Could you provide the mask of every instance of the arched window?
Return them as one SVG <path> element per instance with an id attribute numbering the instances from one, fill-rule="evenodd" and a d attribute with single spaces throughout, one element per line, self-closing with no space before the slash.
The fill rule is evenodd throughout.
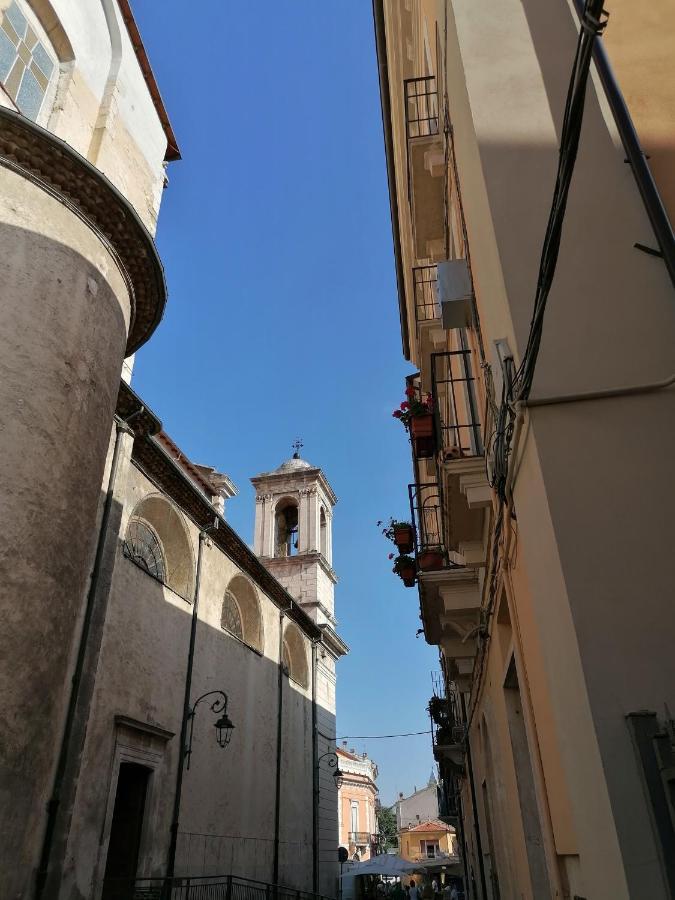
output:
<path id="1" fill-rule="evenodd" d="M 288 623 L 285 629 L 282 645 L 282 664 L 287 675 L 305 689 L 309 688 L 309 669 L 304 640 L 299 628 L 293 623 Z"/>
<path id="2" fill-rule="evenodd" d="M 298 505 L 292 500 L 280 500 L 276 509 L 275 518 L 275 557 L 287 557 L 297 553 L 298 547 Z"/>
<path id="3" fill-rule="evenodd" d="M 321 507 L 320 514 L 320 551 L 325 558 L 328 558 L 328 537 L 326 513 L 323 507 Z"/>
<path id="4" fill-rule="evenodd" d="M 134 563 L 186 599 L 192 601 L 194 590 L 194 562 L 191 542 L 182 516 L 164 496 L 157 494 L 144 498 L 135 508 L 129 520 L 123 544 L 124 554 Z"/>
<path id="5" fill-rule="evenodd" d="M 127 556 L 149 573 L 163 582 L 166 580 L 166 566 L 160 541 L 152 526 L 138 517 L 134 517 L 130 521 L 128 526 L 124 545 Z"/>
<path id="6" fill-rule="evenodd" d="M 30 18 L 26 9 L 15 0 L 0 14 L 0 84 L 19 109 L 28 119 L 37 120 L 51 82 L 58 72 L 58 67 L 52 49 L 40 35 L 40 30 Z"/>
<path id="7" fill-rule="evenodd" d="M 239 574 L 231 578 L 224 596 L 221 614 L 221 627 L 237 637 L 259 652 L 263 652 L 263 636 L 262 619 L 256 587 L 244 576 Z"/>
<path id="8" fill-rule="evenodd" d="M 243 640 L 243 629 L 241 612 L 235 599 L 229 591 L 226 591 L 223 600 L 221 616 L 221 628 L 228 631 Z"/>

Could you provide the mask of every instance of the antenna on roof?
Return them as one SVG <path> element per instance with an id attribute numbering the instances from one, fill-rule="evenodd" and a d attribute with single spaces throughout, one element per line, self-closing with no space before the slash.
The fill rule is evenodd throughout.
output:
<path id="1" fill-rule="evenodd" d="M 293 458 L 298 459 L 300 450 L 304 445 L 300 438 L 296 438 L 292 445 L 293 450 L 294 448 Z"/>

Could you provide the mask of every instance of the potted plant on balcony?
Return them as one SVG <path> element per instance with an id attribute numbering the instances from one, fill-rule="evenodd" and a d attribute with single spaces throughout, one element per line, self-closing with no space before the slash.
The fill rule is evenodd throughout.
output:
<path id="1" fill-rule="evenodd" d="M 416 579 L 416 569 L 414 560 L 409 556 L 405 554 L 401 554 L 394 558 L 394 554 L 389 554 L 389 560 L 394 559 L 394 563 L 392 571 L 400 577 L 406 587 L 414 587 Z"/>
<path id="2" fill-rule="evenodd" d="M 395 418 L 399 419 L 410 434 L 415 454 L 419 458 L 427 458 L 432 456 L 435 448 L 434 429 L 433 399 L 430 393 L 421 398 L 417 397 L 416 389 L 410 386 L 406 390 L 406 398 L 392 414 Z"/>
<path id="3" fill-rule="evenodd" d="M 444 564 L 444 556 L 442 550 L 434 548 L 421 550 L 418 555 L 418 565 L 420 570 L 427 571 L 442 568 Z"/>
<path id="4" fill-rule="evenodd" d="M 443 725 L 447 720 L 447 701 L 437 695 L 433 695 L 430 699 L 428 707 L 430 715 L 435 724 L 439 726 Z"/>
<path id="5" fill-rule="evenodd" d="M 411 553 L 414 547 L 414 535 L 412 525 L 408 522 L 396 520 L 392 518 L 389 523 L 382 530 L 382 534 L 396 545 L 400 554 L 407 554 Z M 378 521 L 378 528 L 385 523 Z"/>

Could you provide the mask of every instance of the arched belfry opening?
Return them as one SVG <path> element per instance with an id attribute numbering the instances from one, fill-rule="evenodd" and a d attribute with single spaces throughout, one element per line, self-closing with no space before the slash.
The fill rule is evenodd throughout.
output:
<path id="1" fill-rule="evenodd" d="M 256 504 L 254 549 L 265 565 L 309 615 L 318 623 L 335 625 L 334 606 L 334 587 L 338 579 L 332 568 L 332 529 L 333 511 L 337 498 L 323 471 L 299 456 L 301 442 L 296 441 L 292 456 L 270 471 L 264 472 L 251 479 L 256 491 Z"/>
<path id="2" fill-rule="evenodd" d="M 299 512 L 297 503 L 291 499 L 283 499 L 277 505 L 275 515 L 275 530 L 274 557 L 289 557 L 298 553 L 298 532 Z"/>

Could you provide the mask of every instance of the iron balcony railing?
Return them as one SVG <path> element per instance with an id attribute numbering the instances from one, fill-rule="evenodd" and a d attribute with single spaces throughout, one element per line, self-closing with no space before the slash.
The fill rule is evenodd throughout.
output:
<path id="1" fill-rule="evenodd" d="M 437 265 L 427 265 L 413 268 L 413 287 L 416 322 L 435 320 L 440 319 L 440 307 L 437 294 Z"/>
<path id="2" fill-rule="evenodd" d="M 276 885 L 231 875 L 219 875 L 217 876 L 200 876 L 162 877 L 106 880 L 103 885 L 102 900 L 329 900 L 324 896 L 281 885 Z"/>
<path id="3" fill-rule="evenodd" d="M 366 832 L 349 832 L 349 841 L 351 844 L 360 845 L 377 844 L 379 840 L 379 835 Z"/>
<path id="4" fill-rule="evenodd" d="M 431 354 L 432 394 L 434 398 L 436 421 L 436 432 L 443 460 L 479 456 L 483 455 L 484 450 L 478 413 L 478 405 L 471 350 L 467 347 L 457 350 Z"/>
<path id="5" fill-rule="evenodd" d="M 457 564 L 449 559 L 447 549 L 447 523 L 441 488 L 437 482 L 431 483 L 414 483 L 408 485 L 411 519 L 414 527 L 415 555 L 418 571 L 423 572 L 447 568 L 456 568 Z"/>
<path id="6" fill-rule="evenodd" d="M 423 77 L 404 80 L 405 115 L 406 135 L 408 140 L 439 134 L 439 120 L 438 97 L 435 76 L 425 76 Z"/>

